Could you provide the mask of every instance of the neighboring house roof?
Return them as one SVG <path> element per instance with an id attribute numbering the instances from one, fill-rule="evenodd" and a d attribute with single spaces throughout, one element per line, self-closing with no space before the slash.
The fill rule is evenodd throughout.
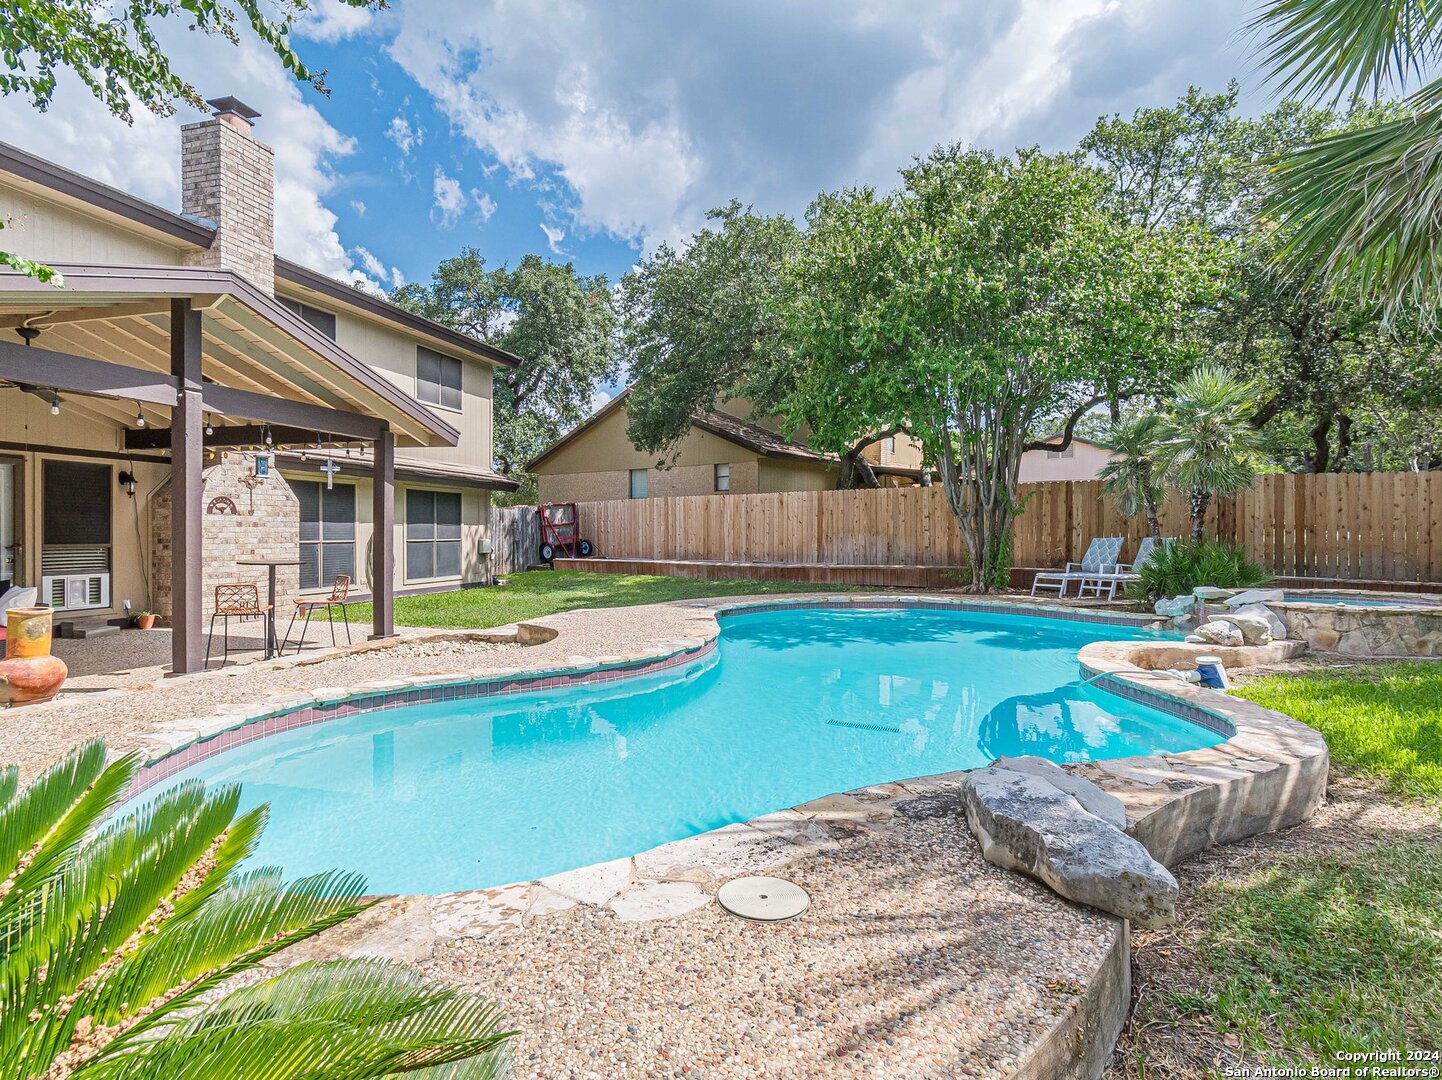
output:
<path id="1" fill-rule="evenodd" d="M 205 250 L 211 247 L 217 231 L 214 223 L 171 211 L 0 141 L 0 170 L 24 181 L 145 228 Z M 517 366 L 521 358 L 357 289 L 301 265 L 276 256 L 277 278 L 425 335 L 476 358 L 507 366 Z"/>
<path id="2" fill-rule="evenodd" d="M 819 452 L 789 440 L 781 434 L 717 410 L 708 410 L 692 416 L 692 426 L 728 441 L 763 457 L 787 460 L 833 468 L 841 459 L 836 455 Z M 598 423 L 623 406 L 633 388 L 627 387 L 593 415 L 566 433 L 526 464 L 527 471 L 534 471 L 555 453 L 584 435 Z M 873 471 L 884 475 L 918 477 L 918 470 L 894 466 L 872 465 Z"/>

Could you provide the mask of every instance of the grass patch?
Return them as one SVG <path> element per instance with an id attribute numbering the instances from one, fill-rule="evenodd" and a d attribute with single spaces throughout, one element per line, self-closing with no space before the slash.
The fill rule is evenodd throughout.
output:
<path id="1" fill-rule="evenodd" d="M 1334 765 L 1350 774 L 1380 779 L 1388 790 L 1398 794 L 1433 799 L 1442 798 L 1442 663 L 1398 662 L 1310 672 L 1299 675 L 1271 675 L 1243 685 L 1233 691 L 1239 696 L 1287 714 L 1323 733 Z"/>
<path id="2" fill-rule="evenodd" d="M 572 609 L 619 607 L 707 597 L 798 592 L 850 592 L 847 586 L 749 580 L 704 580 L 663 576 L 610 574 L 567 571 L 528 571 L 509 575 L 505 586 L 469 589 L 396 598 L 395 622 L 407 626 L 471 629 L 492 627 Z M 372 615 L 369 603 L 352 607 L 352 621 L 369 621 Z"/>
<path id="3" fill-rule="evenodd" d="M 1211 1024 L 1240 1038 L 1243 1052 L 1274 1064 L 1303 1060 L 1330 1066 L 1341 1051 L 1442 1048 L 1442 905 L 1442 847 L 1435 839 L 1407 841 L 1274 859 L 1239 880 L 1209 883 L 1187 901 L 1202 910 L 1203 930 L 1193 952 L 1203 987 L 1167 995 L 1169 1004 L 1183 1014 L 1201 1015 Z"/>

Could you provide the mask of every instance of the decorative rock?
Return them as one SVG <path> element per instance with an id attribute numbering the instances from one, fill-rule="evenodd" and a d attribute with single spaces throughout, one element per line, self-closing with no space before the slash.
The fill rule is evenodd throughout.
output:
<path id="1" fill-rule="evenodd" d="M 1285 640 L 1287 636 L 1287 629 L 1285 623 L 1272 609 L 1261 602 L 1258 602 L 1235 607 L 1232 615 L 1222 617 L 1233 620 L 1243 616 L 1261 618 L 1269 624 L 1272 640 Z"/>
<path id="2" fill-rule="evenodd" d="M 1053 762 L 1037 756 L 1000 757 L 992 763 L 993 767 L 1039 778 L 1072 797 L 1089 813 L 1124 831 L 1127 825 L 1126 809 L 1121 800 L 1107 793 L 1090 781 L 1069 772 Z"/>
<path id="3" fill-rule="evenodd" d="M 1230 597 L 1223 601 L 1224 605 L 1235 610 L 1255 604 L 1264 604 L 1284 601 L 1286 597 L 1282 589 L 1250 589 Z"/>
<path id="4" fill-rule="evenodd" d="M 1276 617 L 1262 607 L 1263 614 L 1257 614 L 1253 611 L 1243 610 L 1217 615 L 1213 621 L 1231 623 L 1241 634 L 1245 645 L 1262 645 L 1269 644 L 1273 638 L 1271 620 Z"/>
<path id="5" fill-rule="evenodd" d="M 1173 922 L 1178 888 L 1174 878 L 1141 844 L 1105 820 L 1087 812 L 1075 798 L 1042 778 L 993 766 L 973 772 L 962 789 L 968 823 L 987 861 L 1034 876 L 1064 897 L 1112 913 L 1148 929 Z"/>
<path id="6" fill-rule="evenodd" d="M 592 865 L 540 879 L 539 883 L 547 889 L 590 905 L 603 906 L 620 892 L 630 883 L 632 870 L 630 857 Z"/>
<path id="7" fill-rule="evenodd" d="M 1229 646 L 1239 646 L 1245 643 L 1244 633 L 1230 621 L 1213 620 L 1198 627 L 1193 635 L 1188 638 L 1195 638 L 1202 643 Z"/>
<path id="8" fill-rule="evenodd" d="M 692 911 L 707 904 L 710 898 L 697 885 L 687 882 L 651 882 L 634 887 L 611 902 L 610 907 L 620 922 L 636 922 L 675 917 Z"/>
<path id="9" fill-rule="evenodd" d="M 1196 604 L 1196 596 L 1187 595 L 1171 598 L 1164 598 L 1157 600 L 1154 606 L 1154 613 L 1161 616 L 1172 618 L 1182 617 L 1191 614 Z"/>

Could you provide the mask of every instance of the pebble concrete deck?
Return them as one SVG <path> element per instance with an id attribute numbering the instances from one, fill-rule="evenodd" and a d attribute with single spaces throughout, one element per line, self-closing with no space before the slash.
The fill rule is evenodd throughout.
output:
<path id="1" fill-rule="evenodd" d="M 358 919 L 276 959 L 283 964 L 313 955 L 389 955 L 492 993 L 523 1033 L 516 1047 L 518 1072 L 539 1077 L 732 1076 L 825 1077 L 1098 1076 L 1126 1013 L 1130 992 L 1125 922 L 1065 902 L 1034 881 L 983 863 L 960 815 L 956 791 L 965 774 L 947 774 L 839 794 L 609 863 L 537 881 L 444 896 L 390 898 Z M 1232 736 L 1216 748 L 1176 755 L 1125 759 L 1081 768 L 1127 804 L 1131 831 L 1163 862 L 1173 863 L 1204 846 L 1302 820 L 1323 796 L 1327 748 L 1315 731 L 1257 706 L 1148 673 L 1145 643 L 1088 645 L 1080 663 L 1122 693 L 1169 699 Z M 652 607 L 578 612 L 537 620 L 531 638 L 557 631 L 555 639 L 525 648 L 460 636 L 449 648 L 486 644 L 488 651 L 448 662 L 480 676 L 651 659 L 715 637 L 717 609 L 755 605 L 689 601 Z M 224 695 L 252 702 L 278 678 L 297 684 L 270 706 L 377 692 L 373 687 L 426 683 L 411 643 L 300 668 L 249 668 Z M 122 737 L 157 758 L 217 723 L 240 724 L 264 705 L 235 705 L 216 714 L 213 688 L 200 676 L 134 695 L 170 715 L 159 724 L 129 723 Z M 765 927 L 730 918 L 712 900 L 726 879 L 756 872 L 782 874 L 811 890 L 812 908 L 795 923 Z M 343 691 L 329 674 L 356 662 L 387 666 L 397 678 Z M 812 595 L 795 603 L 850 603 Z M 856 600 L 871 605 L 889 601 L 870 594 Z"/>

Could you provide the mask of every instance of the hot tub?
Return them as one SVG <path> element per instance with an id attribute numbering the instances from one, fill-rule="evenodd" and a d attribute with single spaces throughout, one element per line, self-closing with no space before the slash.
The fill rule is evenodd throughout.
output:
<path id="1" fill-rule="evenodd" d="M 1336 590 L 1288 590 L 1281 601 L 1272 601 L 1267 604 L 1285 622 L 1290 637 L 1304 640 L 1311 649 L 1356 657 L 1442 657 L 1442 595 Z"/>

